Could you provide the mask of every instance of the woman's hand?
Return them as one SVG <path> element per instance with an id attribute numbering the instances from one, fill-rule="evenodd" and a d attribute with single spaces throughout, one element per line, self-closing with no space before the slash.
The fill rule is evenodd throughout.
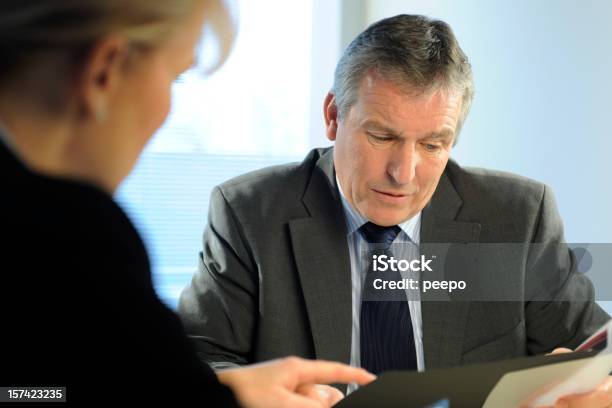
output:
<path id="1" fill-rule="evenodd" d="M 339 383 L 350 383 L 354 382 L 360 385 L 364 385 L 374 380 L 375 376 L 360 368 L 354 368 L 340 363 L 308 360 L 296 357 L 285 358 L 235 369 L 222 370 L 217 373 L 220 382 L 228 386 L 232 389 L 240 403 L 247 408 L 280 408 L 284 407 L 307 408 L 316 408 L 329 407 L 336 403 L 343 398 L 342 393 L 335 388 L 322 384 Z"/>

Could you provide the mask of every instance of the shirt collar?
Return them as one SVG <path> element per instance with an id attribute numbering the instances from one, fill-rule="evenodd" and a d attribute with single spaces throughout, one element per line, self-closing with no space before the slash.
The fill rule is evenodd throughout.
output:
<path id="1" fill-rule="evenodd" d="M 339 181 L 336 175 L 336 180 L 344 212 L 348 233 L 349 235 L 355 232 L 364 224 L 368 222 L 368 219 L 364 217 L 351 206 L 343 192 Z M 420 228 L 422 211 L 419 211 L 419 213 L 399 224 L 398 225 L 403 232 L 407 235 L 410 240 L 418 244 L 420 239 Z"/>

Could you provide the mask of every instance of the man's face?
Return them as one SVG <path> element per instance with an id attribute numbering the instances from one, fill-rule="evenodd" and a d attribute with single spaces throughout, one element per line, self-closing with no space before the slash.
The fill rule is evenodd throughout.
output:
<path id="1" fill-rule="evenodd" d="M 328 94 L 325 104 L 327 135 L 330 140 L 335 141 L 334 156 L 335 169 L 342 189 L 351 206 L 371 222 L 384 226 L 396 225 L 412 217 L 424 208 L 431 198 L 447 163 L 454 138 L 460 111 L 461 97 L 442 89 L 416 96 L 405 92 L 392 82 L 385 80 L 374 74 L 368 74 L 359 86 L 357 101 L 338 122 L 334 95 Z"/>

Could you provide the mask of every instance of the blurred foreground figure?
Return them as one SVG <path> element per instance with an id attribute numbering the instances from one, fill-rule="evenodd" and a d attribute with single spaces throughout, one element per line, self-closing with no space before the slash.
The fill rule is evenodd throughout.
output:
<path id="1" fill-rule="evenodd" d="M 148 256 L 131 222 L 112 199 L 113 192 L 130 171 L 149 138 L 164 121 L 169 111 L 171 83 L 194 62 L 194 50 L 205 24 L 210 24 L 218 38 L 223 60 L 230 47 L 234 33 L 224 5 L 214 0 L 180 0 L 168 2 L 101 0 L 10 0 L 0 3 L 0 182 L 0 230 L 2 234 L 2 337 L 0 386 L 65 386 L 67 402 L 161 402 L 183 405 L 187 402 L 216 406 L 282 407 L 326 407 L 340 398 L 339 391 L 316 383 L 345 382 L 367 383 L 374 377 L 361 370 L 338 364 L 290 358 L 216 374 L 197 359 L 177 317 L 159 301 L 152 286 Z"/>

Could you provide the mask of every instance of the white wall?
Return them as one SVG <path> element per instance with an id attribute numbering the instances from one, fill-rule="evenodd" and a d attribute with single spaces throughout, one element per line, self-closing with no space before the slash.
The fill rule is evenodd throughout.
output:
<path id="1" fill-rule="evenodd" d="M 612 2 L 604 0 L 595 1 L 543 0 L 488 1 L 472 0 L 455 1 L 447 0 L 368 0 L 365 12 L 367 23 L 400 13 L 417 13 L 443 19 L 452 26 L 462 47 L 472 62 L 477 91 L 473 107 L 453 156 L 462 163 L 512 171 L 546 182 L 553 187 L 565 223 L 567 242 L 612 242 L 612 189 L 611 172 L 612 134 L 611 127 L 612 105 L 609 98 L 612 93 Z"/>
<path id="2" fill-rule="evenodd" d="M 400 13 L 415 13 L 443 19 L 452 26 L 459 41 L 472 63 L 477 91 L 473 107 L 453 156 L 461 163 L 511 171 L 540 180 L 552 186 L 566 227 L 566 241 L 575 243 L 612 242 L 612 156 L 611 103 L 612 85 L 612 2 L 604 0 L 577 1 L 563 0 L 517 0 L 513 1 L 447 0 L 368 0 L 364 11 L 367 24 Z M 608 313 L 612 312 L 612 302 L 604 302 Z"/>

